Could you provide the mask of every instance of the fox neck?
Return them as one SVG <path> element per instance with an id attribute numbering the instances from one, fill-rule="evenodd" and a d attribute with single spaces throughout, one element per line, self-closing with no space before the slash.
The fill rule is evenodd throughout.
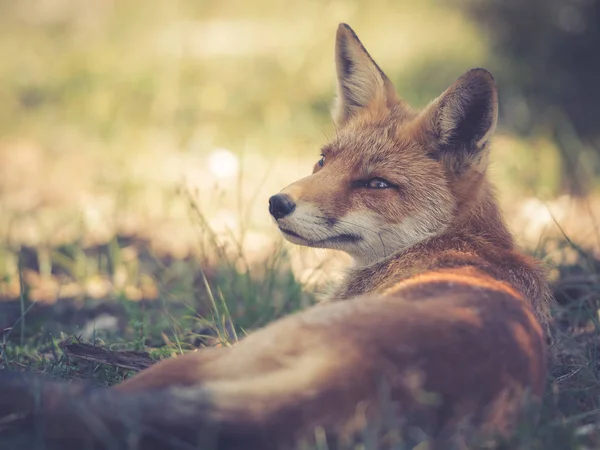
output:
<path id="1" fill-rule="evenodd" d="M 353 269 L 359 269 L 383 264 L 389 260 L 397 260 L 417 246 L 421 249 L 429 243 L 447 239 L 460 247 L 463 241 L 470 240 L 486 243 L 495 247 L 510 250 L 514 247 L 514 240 L 506 225 L 496 199 L 493 187 L 484 176 L 480 180 L 457 187 L 454 193 L 457 200 L 454 211 L 448 211 L 448 216 L 453 216 L 453 220 L 448 223 L 438 223 L 432 224 L 430 233 L 421 230 L 417 233 L 409 234 L 401 239 L 396 239 L 396 247 L 387 246 L 385 253 L 370 251 L 350 253 L 353 260 Z M 476 192 L 479 194 L 474 196 L 472 192 Z M 457 240 L 457 236 L 462 237 Z M 370 246 L 368 250 L 373 250 Z"/>
<path id="2" fill-rule="evenodd" d="M 508 250 L 514 249 L 514 240 L 506 224 L 497 201 L 494 188 L 486 178 L 483 178 L 480 184 L 476 188 L 477 196 L 462 196 L 462 198 L 468 198 L 468 201 L 458 202 L 457 207 L 458 214 L 452 224 L 443 234 L 454 235 L 460 234 L 466 238 L 486 242 L 492 246 Z"/>
<path id="3" fill-rule="evenodd" d="M 506 251 L 512 251 L 515 246 L 513 237 L 509 231 L 497 202 L 493 187 L 484 177 L 475 189 L 480 194 L 476 196 L 462 196 L 469 200 L 457 201 L 455 218 L 446 226 L 438 228 L 438 233 L 432 234 L 409 244 L 395 249 L 384 257 L 371 260 L 359 257 L 354 257 L 353 269 L 359 270 L 384 266 L 394 261 L 405 260 L 409 265 L 412 273 L 422 264 L 419 258 L 415 255 L 415 251 L 430 255 L 429 250 L 435 250 L 443 241 L 446 249 L 454 247 L 458 250 L 464 247 L 465 243 L 472 243 L 478 246 L 482 244 Z M 472 185 L 467 189 L 473 189 Z M 457 198 L 461 198 L 458 193 Z"/>
<path id="4" fill-rule="evenodd" d="M 333 301 L 349 299 L 360 295 L 380 292 L 384 293 L 389 288 L 410 277 L 427 272 L 447 269 L 458 270 L 462 267 L 475 269 L 486 272 L 494 278 L 510 284 L 523 294 L 530 302 L 535 315 L 547 332 L 550 314 L 551 295 L 545 269 L 533 259 L 521 253 L 515 246 L 514 241 L 505 224 L 491 187 L 487 183 L 481 191 L 478 201 L 471 203 L 446 231 L 363 267 L 355 267 L 349 270 L 344 280 L 327 297 Z"/>

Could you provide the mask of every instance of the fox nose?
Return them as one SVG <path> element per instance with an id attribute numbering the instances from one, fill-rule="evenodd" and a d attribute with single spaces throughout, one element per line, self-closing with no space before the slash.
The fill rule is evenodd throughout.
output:
<path id="1" fill-rule="evenodd" d="M 275 219 L 279 219 L 285 217 L 295 210 L 296 205 L 287 195 L 283 194 L 277 194 L 270 197 L 269 202 L 269 212 Z"/>

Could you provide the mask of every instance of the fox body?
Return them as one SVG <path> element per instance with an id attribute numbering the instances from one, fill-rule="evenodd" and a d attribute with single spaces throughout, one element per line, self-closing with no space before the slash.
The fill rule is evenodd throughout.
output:
<path id="1" fill-rule="evenodd" d="M 407 440 L 416 430 L 440 448 L 451 448 L 485 435 L 505 435 L 513 429 L 526 399 L 539 399 L 545 388 L 547 349 L 545 333 L 551 300 L 545 275 L 538 262 L 518 251 L 504 222 L 486 173 L 491 138 L 497 119 L 497 87 L 491 74 L 483 69 L 470 70 L 420 112 L 412 109 L 397 95 L 391 83 L 346 24 L 339 25 L 336 44 L 338 94 L 334 111 L 336 139 L 324 146 L 312 174 L 288 186 L 270 199 L 269 211 L 286 239 L 299 245 L 343 250 L 355 259 L 344 280 L 325 302 L 281 319 L 248 335 L 231 348 L 209 348 L 162 361 L 111 389 L 90 389 L 80 385 L 26 379 L 20 376 L 5 377 L 0 388 L 0 411 L 25 428 L 34 426 L 46 445 L 91 444 L 97 448 L 168 448 L 269 449 L 292 448 L 299 440 L 313 440 L 317 428 L 333 443 L 351 442 L 366 424 L 392 418 Z"/>

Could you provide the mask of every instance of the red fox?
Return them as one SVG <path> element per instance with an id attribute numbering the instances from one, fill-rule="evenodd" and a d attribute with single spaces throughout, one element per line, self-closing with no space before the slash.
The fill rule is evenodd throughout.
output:
<path id="1" fill-rule="evenodd" d="M 51 382 L 6 375 L 0 381 L 0 423 L 26 430 L 47 448 L 153 449 L 188 448 L 229 450 L 284 449 L 322 437 L 332 446 L 350 445 L 370 423 L 390 423 L 400 431 L 386 434 L 385 449 L 395 437 L 416 444 L 426 440 L 432 448 L 452 449 L 486 436 L 505 436 L 513 430 L 527 400 L 536 401 L 544 394 L 548 355 L 546 332 L 552 300 L 542 264 L 520 252 L 505 224 L 486 173 L 491 140 L 497 120 L 498 94 L 494 77 L 484 69 L 469 70 L 421 111 L 414 110 L 396 94 L 394 87 L 347 24 L 339 24 L 336 41 L 338 93 L 334 109 L 336 137 L 322 149 L 312 173 L 269 198 L 269 211 L 286 240 L 304 246 L 335 249 L 348 253 L 355 262 L 329 300 L 276 321 L 248 335 L 231 348 L 207 348 L 162 361 L 112 388 L 92 389 L 80 384 Z"/>

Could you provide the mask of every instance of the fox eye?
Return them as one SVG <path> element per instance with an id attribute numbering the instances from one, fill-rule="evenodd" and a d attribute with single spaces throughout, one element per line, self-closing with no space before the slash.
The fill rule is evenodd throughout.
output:
<path id="1" fill-rule="evenodd" d="M 391 187 L 389 183 L 385 180 L 380 178 L 373 178 L 366 183 L 366 187 L 373 189 L 383 189 Z"/>
<path id="2" fill-rule="evenodd" d="M 321 159 L 318 161 L 318 165 L 321 167 L 323 167 L 325 159 L 325 156 L 323 155 L 321 155 Z"/>

